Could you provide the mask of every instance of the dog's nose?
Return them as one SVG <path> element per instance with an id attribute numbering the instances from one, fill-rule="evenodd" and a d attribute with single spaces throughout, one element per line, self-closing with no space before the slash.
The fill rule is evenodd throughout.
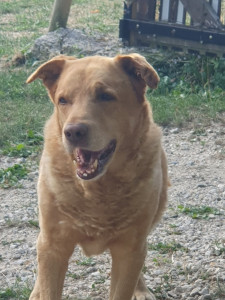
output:
<path id="1" fill-rule="evenodd" d="M 85 146 L 85 143 L 87 143 L 88 130 L 88 126 L 87 125 L 82 123 L 77 123 L 79 124 L 69 124 L 65 127 L 64 132 L 66 139 L 75 146 Z"/>

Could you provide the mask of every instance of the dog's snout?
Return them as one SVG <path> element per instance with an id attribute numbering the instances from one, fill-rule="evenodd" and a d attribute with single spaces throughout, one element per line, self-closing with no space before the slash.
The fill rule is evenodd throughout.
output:
<path id="1" fill-rule="evenodd" d="M 65 127 L 64 132 L 66 139 L 71 143 L 76 146 L 85 145 L 83 144 L 87 143 L 88 133 L 88 127 L 87 125 L 82 123 L 77 123 L 79 124 L 69 124 Z"/>

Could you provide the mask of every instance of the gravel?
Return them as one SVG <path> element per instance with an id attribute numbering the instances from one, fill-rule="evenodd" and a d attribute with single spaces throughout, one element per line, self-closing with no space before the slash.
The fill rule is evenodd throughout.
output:
<path id="1" fill-rule="evenodd" d="M 188 300 L 225 299 L 225 167 L 225 133 L 223 124 L 211 124 L 211 126 L 203 129 L 199 135 L 197 131 L 174 128 L 164 128 L 164 143 L 168 158 L 169 172 L 172 185 L 169 191 L 169 202 L 167 210 L 162 220 L 148 239 L 149 249 L 144 270 L 147 284 L 155 293 L 158 299 L 183 299 Z M 38 220 L 36 186 L 37 176 L 37 164 L 28 157 L 24 162 L 29 163 L 31 172 L 27 179 L 22 181 L 23 188 L 0 189 L 0 259 L 0 286 L 2 290 L 20 285 L 32 286 L 36 276 L 36 253 L 35 244 L 39 229 L 33 225 Z M 111 260 L 108 252 L 97 257 L 86 258 L 78 247 L 72 256 L 65 282 L 63 299 L 107 299 L 110 282 L 110 266 Z M 15 163 L 19 163 L 22 159 L 16 159 L 0 156 L 0 167 L 4 168 Z M 191 215 L 194 206 L 198 208 L 211 207 L 209 212 L 197 215 Z M 181 207 L 189 207 L 191 212 L 185 213 Z"/>

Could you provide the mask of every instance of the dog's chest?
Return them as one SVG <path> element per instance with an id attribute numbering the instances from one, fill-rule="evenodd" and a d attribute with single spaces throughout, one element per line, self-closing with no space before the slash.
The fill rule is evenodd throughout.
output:
<path id="1" fill-rule="evenodd" d="M 57 199 L 57 205 L 60 212 L 69 218 L 71 224 L 75 229 L 80 231 L 90 238 L 94 237 L 98 238 L 104 235 L 109 236 L 113 236 L 117 233 L 127 228 L 137 217 L 142 209 L 142 202 L 144 206 L 144 201 L 139 201 L 140 196 L 138 193 L 134 196 L 129 194 L 123 190 L 114 190 L 114 192 L 102 189 L 102 191 L 98 191 L 98 193 L 92 191 L 91 193 L 87 192 L 82 195 L 74 189 L 73 193 L 69 192 L 61 198 L 59 193 Z"/>

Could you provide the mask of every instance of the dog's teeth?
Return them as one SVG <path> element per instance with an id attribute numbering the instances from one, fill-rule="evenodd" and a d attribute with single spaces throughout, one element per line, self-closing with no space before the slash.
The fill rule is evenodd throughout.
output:
<path id="1" fill-rule="evenodd" d="M 83 173 L 83 176 L 86 177 L 88 176 L 87 173 Z"/>
<path id="2" fill-rule="evenodd" d="M 96 159 L 93 164 L 93 168 L 96 169 L 98 164 L 98 160 Z"/>
<path id="3" fill-rule="evenodd" d="M 73 160 L 73 163 L 76 164 L 76 160 Z"/>

